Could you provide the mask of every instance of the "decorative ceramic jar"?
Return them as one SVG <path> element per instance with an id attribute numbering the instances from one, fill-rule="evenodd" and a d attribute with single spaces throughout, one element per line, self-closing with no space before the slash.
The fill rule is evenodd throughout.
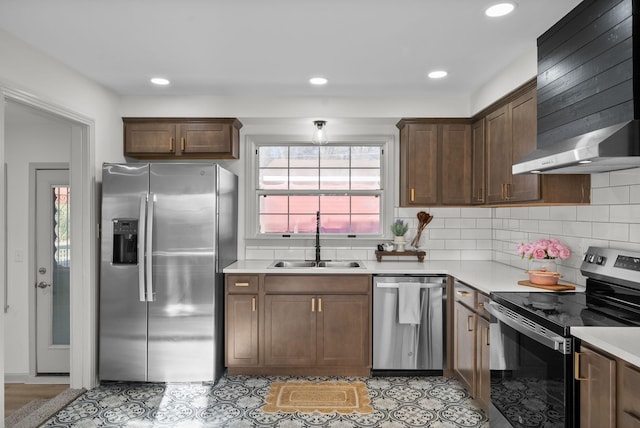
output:
<path id="1" fill-rule="evenodd" d="M 404 252 L 405 250 L 406 241 L 404 236 L 394 236 L 393 243 L 395 247 L 395 251 L 400 252 Z"/>

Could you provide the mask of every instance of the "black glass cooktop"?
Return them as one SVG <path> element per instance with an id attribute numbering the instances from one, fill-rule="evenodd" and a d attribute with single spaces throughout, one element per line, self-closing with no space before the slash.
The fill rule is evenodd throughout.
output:
<path id="1" fill-rule="evenodd" d="M 571 326 L 624 326 L 633 325 L 640 326 L 640 313 L 628 308 L 619 306 L 612 302 L 599 296 L 585 293 L 551 293 L 529 292 L 500 292 L 491 294 L 491 299 L 511 310 L 526 317 L 548 329 L 564 336 L 568 336 Z"/>

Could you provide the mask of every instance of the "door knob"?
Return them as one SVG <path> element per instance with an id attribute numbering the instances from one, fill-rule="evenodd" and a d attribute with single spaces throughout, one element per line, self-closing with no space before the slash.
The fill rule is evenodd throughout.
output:
<path id="1" fill-rule="evenodd" d="M 52 285 L 44 281 L 42 281 L 38 283 L 37 282 L 36 286 L 43 289 L 49 286 L 51 286 Z"/>

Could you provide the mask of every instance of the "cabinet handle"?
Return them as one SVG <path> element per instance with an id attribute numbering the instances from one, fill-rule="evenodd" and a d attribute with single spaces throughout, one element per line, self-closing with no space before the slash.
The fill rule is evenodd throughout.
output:
<path id="1" fill-rule="evenodd" d="M 460 290 L 456 290 L 456 294 L 462 297 L 466 297 L 470 296 L 471 293 L 467 291 Z"/>
<path id="2" fill-rule="evenodd" d="M 183 136 L 181 139 L 181 151 L 184 152 L 185 150 L 185 139 Z"/>
<path id="3" fill-rule="evenodd" d="M 512 184 L 509 183 L 505 184 L 506 194 L 506 200 L 510 200 L 511 198 L 511 185 Z"/>
<path id="4" fill-rule="evenodd" d="M 256 298 L 254 297 L 252 297 L 252 312 L 255 312 L 256 310 Z"/>
<path id="5" fill-rule="evenodd" d="M 311 301 L 311 312 L 315 312 L 315 298 L 312 298 Z"/>
<path id="6" fill-rule="evenodd" d="M 484 309 L 484 304 L 483 302 L 479 302 L 477 305 L 477 309 L 482 310 Z"/>
<path id="7" fill-rule="evenodd" d="M 580 356 L 585 354 L 580 352 L 575 352 L 574 357 L 574 376 L 575 380 L 581 381 L 585 381 L 589 379 L 587 378 L 580 377 Z"/>
<path id="8" fill-rule="evenodd" d="M 472 321 L 474 316 L 472 315 L 468 315 L 467 322 L 467 326 L 468 332 L 469 332 L 473 331 L 473 327 L 470 328 L 469 326 L 469 322 L 470 320 Z"/>
<path id="9" fill-rule="evenodd" d="M 410 193 L 410 201 L 413 202 L 415 201 L 415 189 L 413 188 L 411 188 Z"/>
<path id="10" fill-rule="evenodd" d="M 318 298 L 318 311 L 319 313 L 322 312 L 322 298 Z"/>
<path id="11" fill-rule="evenodd" d="M 170 152 L 174 152 L 174 138 L 172 137 L 170 137 L 169 144 L 169 150 Z"/>
<path id="12" fill-rule="evenodd" d="M 237 287 L 248 287 L 249 285 L 249 283 L 247 282 L 236 282 L 235 285 Z"/>
<path id="13" fill-rule="evenodd" d="M 481 186 L 478 190 L 477 201 L 479 202 L 483 201 L 483 189 Z"/>
<path id="14" fill-rule="evenodd" d="M 485 329 L 486 335 L 486 339 L 485 344 L 486 342 L 486 346 L 490 346 L 490 337 L 489 332 L 490 334 L 490 329 L 488 328 Z"/>

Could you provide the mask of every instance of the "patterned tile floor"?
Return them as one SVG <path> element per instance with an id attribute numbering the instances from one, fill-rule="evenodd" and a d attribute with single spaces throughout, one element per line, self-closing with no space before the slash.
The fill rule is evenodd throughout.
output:
<path id="1" fill-rule="evenodd" d="M 75 427 L 82 428 L 105 427 L 123 427 L 140 428 L 163 427 L 189 428 L 202 427 L 276 427 L 283 428 L 316 427 L 346 428 L 357 427 L 380 427 L 389 428 L 412 427 L 479 427 L 488 428 L 489 424 L 484 413 L 456 380 L 442 377 L 376 377 L 372 378 L 286 377 L 263 377 L 225 376 L 216 384 L 175 384 L 107 383 L 88 391 L 82 396 L 45 423 L 42 427 Z M 272 381 L 302 381 L 361 380 L 367 384 L 373 410 L 372 414 L 264 413 L 261 409 Z"/>

